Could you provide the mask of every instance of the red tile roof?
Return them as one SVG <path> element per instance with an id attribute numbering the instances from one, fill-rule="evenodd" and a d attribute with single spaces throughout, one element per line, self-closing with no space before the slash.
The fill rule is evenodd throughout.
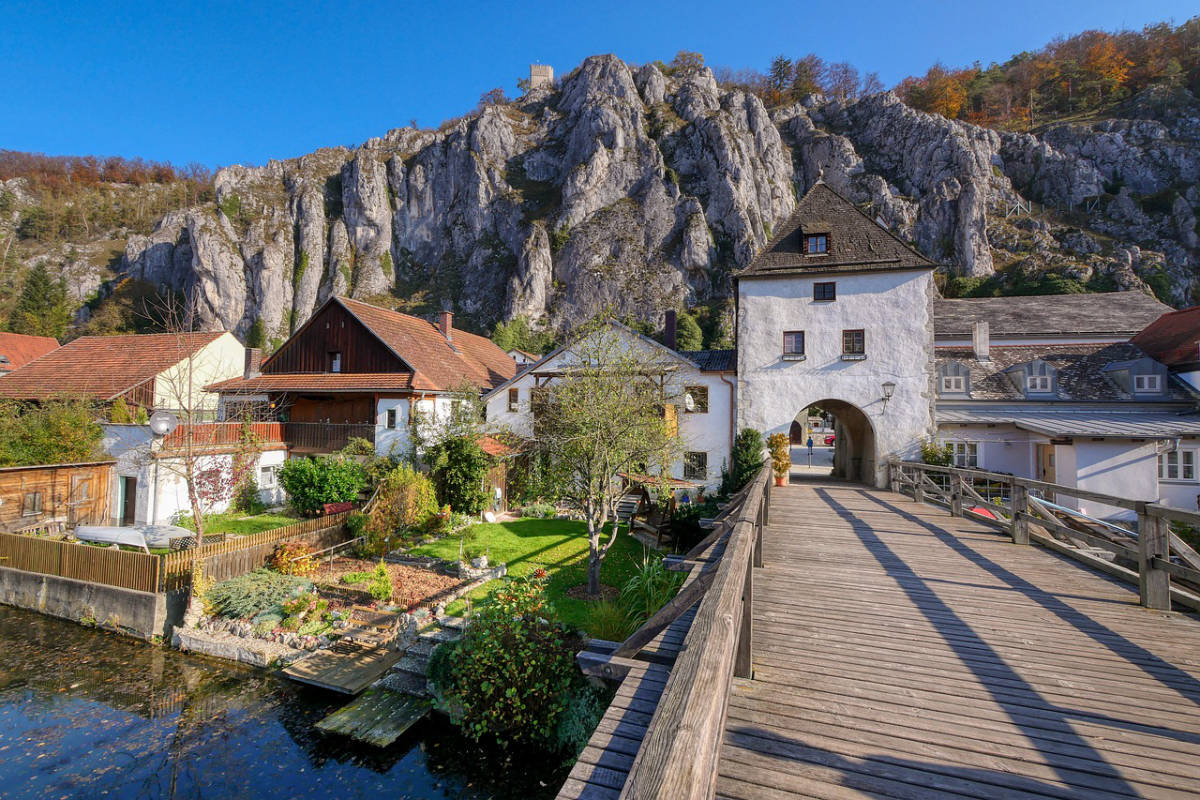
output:
<path id="1" fill-rule="evenodd" d="M 0 332 L 0 372 L 15 370 L 23 366 L 27 363 L 48 353 L 58 348 L 58 341 L 52 337 L 34 336 L 21 334 Z"/>
<path id="2" fill-rule="evenodd" d="M 237 378 L 216 383 L 207 387 L 210 391 L 255 393 L 264 392 L 380 392 L 394 390 L 408 390 L 413 388 L 413 374 L 406 372 L 389 373 L 325 373 L 265 374 L 247 379 Z"/>
<path id="3" fill-rule="evenodd" d="M 436 324 L 416 317 L 345 298 L 337 298 L 341 303 L 413 369 L 412 384 L 415 389 L 450 390 L 466 382 L 483 389 L 490 389 L 515 375 L 516 367 L 512 358 L 487 338 L 452 328 L 450 342 L 446 340 Z"/>
<path id="4" fill-rule="evenodd" d="M 149 380 L 165 370 L 194 354 L 221 336 L 223 331 L 176 334 L 159 334 L 81 337 L 40 357 L 0 379 L 0 398 L 35 399 L 57 394 L 77 394 L 90 395 L 106 402 Z"/>
<path id="5" fill-rule="evenodd" d="M 1149 355 L 1164 364 L 1175 367 L 1200 363 L 1200 305 L 1164 314 L 1137 334 L 1131 341 Z"/>
<path id="6" fill-rule="evenodd" d="M 479 447 L 487 454 L 499 458 L 504 458 L 513 454 L 515 450 L 497 439 L 489 435 L 485 435 L 478 440 Z"/>

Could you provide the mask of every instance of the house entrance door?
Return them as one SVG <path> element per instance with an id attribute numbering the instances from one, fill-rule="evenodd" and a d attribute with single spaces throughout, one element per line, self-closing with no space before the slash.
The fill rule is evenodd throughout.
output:
<path id="1" fill-rule="evenodd" d="M 121 476 L 121 485 L 120 525 L 129 526 L 134 525 L 136 514 L 136 503 L 137 481 L 136 477 L 129 477 Z"/>
<path id="2" fill-rule="evenodd" d="M 1055 447 L 1051 444 L 1037 444 L 1037 479 L 1049 483 L 1056 483 Z M 1044 496 L 1053 503 L 1054 496 L 1048 492 Z"/>

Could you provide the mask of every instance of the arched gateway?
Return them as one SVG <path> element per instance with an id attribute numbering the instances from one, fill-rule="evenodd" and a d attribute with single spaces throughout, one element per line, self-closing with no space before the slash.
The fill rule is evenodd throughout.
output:
<path id="1" fill-rule="evenodd" d="M 888 457 L 915 457 L 921 441 L 932 433 L 933 301 L 937 294 L 931 275 L 935 265 L 820 182 L 801 199 L 795 212 L 752 264 L 736 276 L 738 305 L 738 426 L 788 434 L 799 410 L 816 405 L 836 418 L 844 443 L 835 446 L 834 473 L 883 487 Z"/>

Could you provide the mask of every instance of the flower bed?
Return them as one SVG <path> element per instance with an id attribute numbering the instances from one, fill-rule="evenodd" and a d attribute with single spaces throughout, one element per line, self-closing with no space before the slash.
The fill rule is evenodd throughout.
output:
<path id="1" fill-rule="evenodd" d="M 389 603 L 409 611 L 430 606 L 466 582 L 455 575 L 448 575 L 441 571 L 408 564 L 383 562 L 393 589 Z M 341 557 L 321 565 L 313 579 L 318 585 L 317 592 L 331 600 L 331 608 L 336 599 L 356 596 L 360 605 L 379 601 L 370 595 L 368 579 L 352 582 L 347 580 L 373 572 L 380 562 L 370 560 Z"/>

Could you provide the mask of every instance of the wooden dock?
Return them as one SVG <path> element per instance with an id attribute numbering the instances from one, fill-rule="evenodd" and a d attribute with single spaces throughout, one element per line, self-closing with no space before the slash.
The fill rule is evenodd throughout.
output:
<path id="1" fill-rule="evenodd" d="M 566 798 L 711 798 L 784 800 L 788 798 L 1060 798 L 1064 800 L 1200 797 L 1200 619 L 1160 606 L 1187 601 L 1187 585 L 1176 588 L 1165 576 L 1200 585 L 1194 551 L 1178 546 L 1158 521 L 1200 522 L 1196 513 L 1138 503 L 1142 536 L 1133 542 L 1137 570 L 1099 572 L 1095 556 L 1045 534 L 1055 526 L 1022 510 L 1036 482 L 1001 477 L 1012 491 L 991 503 L 998 517 L 990 522 L 964 515 L 963 495 L 972 479 L 949 469 L 949 511 L 891 492 L 829 480 L 768 489 L 763 473 L 730 519 L 719 559 L 711 553 L 684 560 L 703 572 L 706 587 L 668 667 L 629 657 L 629 639 L 609 655 L 580 656 L 586 672 L 623 677 L 616 699 L 558 796 Z"/>
<path id="2" fill-rule="evenodd" d="M 403 658 L 403 653 L 388 646 L 373 646 L 350 641 L 340 641 L 292 664 L 282 671 L 285 676 L 299 682 L 342 693 L 353 695 L 361 692 L 382 676 L 395 664 Z"/>
<path id="3" fill-rule="evenodd" d="M 380 747 L 385 747 L 391 744 L 427 714 L 430 708 L 430 700 L 380 688 L 373 688 L 367 690 L 353 702 L 328 716 L 315 725 L 319 730 L 342 735 Z"/>

